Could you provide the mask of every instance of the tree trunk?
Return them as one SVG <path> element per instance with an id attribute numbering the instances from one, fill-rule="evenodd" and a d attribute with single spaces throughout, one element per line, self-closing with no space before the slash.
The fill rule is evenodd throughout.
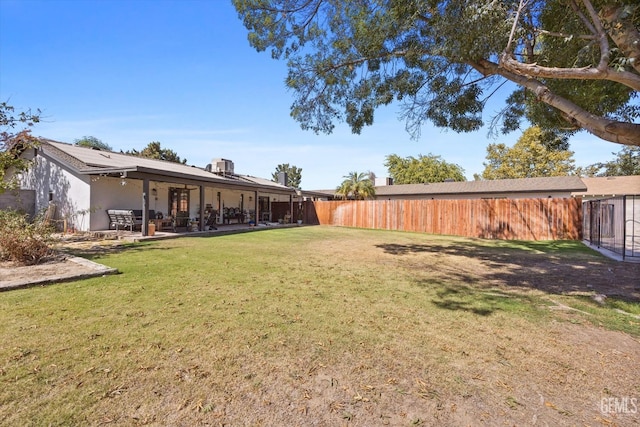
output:
<path id="1" fill-rule="evenodd" d="M 610 5 L 605 7 L 601 10 L 600 15 L 605 24 L 607 32 L 617 46 L 630 61 L 630 65 L 640 74 L 640 32 L 634 26 L 632 21 L 626 15 L 626 13 L 622 7 L 618 5 Z"/>

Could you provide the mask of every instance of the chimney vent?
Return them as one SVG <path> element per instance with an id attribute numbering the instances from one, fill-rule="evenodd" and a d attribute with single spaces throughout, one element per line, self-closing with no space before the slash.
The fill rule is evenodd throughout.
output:
<path id="1" fill-rule="evenodd" d="M 277 182 L 282 185 L 287 186 L 288 182 L 288 177 L 286 172 L 282 171 L 280 173 L 279 171 L 277 177 L 278 181 Z"/>

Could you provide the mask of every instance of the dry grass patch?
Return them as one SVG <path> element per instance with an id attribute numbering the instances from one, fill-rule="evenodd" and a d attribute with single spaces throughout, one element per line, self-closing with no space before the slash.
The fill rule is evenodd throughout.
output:
<path id="1" fill-rule="evenodd" d="M 640 363 L 639 321 L 584 298 L 589 293 L 605 289 L 610 268 L 620 277 L 630 277 L 639 270 L 609 261 L 575 243 L 539 244 L 478 241 L 415 234 L 316 227 L 307 227 L 210 238 L 191 238 L 134 245 L 118 253 L 94 255 L 96 260 L 119 269 L 122 275 L 0 294 L 0 321 L 3 343 L 0 353 L 0 419 L 4 425 L 447 425 L 507 424 L 594 425 L 601 423 L 636 425 L 632 414 L 601 412 L 601 398 L 640 397 L 637 368 Z M 636 310 L 638 303 L 633 285 L 624 299 L 628 310 Z M 554 299 L 568 306 L 583 304 L 582 310 L 551 310 Z M 582 276 L 582 287 L 567 278 Z"/>

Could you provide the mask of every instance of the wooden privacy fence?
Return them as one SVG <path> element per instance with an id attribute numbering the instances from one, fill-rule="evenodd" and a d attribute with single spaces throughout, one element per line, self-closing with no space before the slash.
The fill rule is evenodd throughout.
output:
<path id="1" fill-rule="evenodd" d="M 307 205 L 313 212 L 319 224 L 363 228 L 407 231 L 460 236 L 512 240 L 580 240 L 582 236 L 582 211 L 580 198 L 548 198 L 546 199 L 471 199 L 449 200 L 385 200 L 363 201 L 315 201 Z"/>

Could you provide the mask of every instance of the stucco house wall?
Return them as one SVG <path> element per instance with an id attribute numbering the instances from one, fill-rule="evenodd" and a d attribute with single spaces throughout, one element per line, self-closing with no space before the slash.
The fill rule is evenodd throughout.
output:
<path id="1" fill-rule="evenodd" d="M 20 175 L 21 188 L 35 191 L 35 211 L 40 212 L 45 211 L 52 201 L 56 206 L 56 217 L 67 221 L 67 226 L 83 231 L 90 229 L 88 223 L 81 228 L 77 221 L 79 212 L 90 208 L 91 183 L 89 176 L 75 174 L 53 159 L 40 155 L 34 157 L 36 150 L 29 150 L 23 157 L 33 161 L 32 166 L 25 172 Z"/>
<path id="2" fill-rule="evenodd" d="M 85 216 L 92 230 L 107 230 L 109 227 L 109 219 L 106 213 L 106 209 L 139 209 L 141 202 L 142 182 L 138 180 L 124 180 L 112 177 L 97 176 L 92 178 L 91 187 L 91 203 L 89 207 L 89 211 Z M 127 185 L 121 185 L 124 181 Z"/>

